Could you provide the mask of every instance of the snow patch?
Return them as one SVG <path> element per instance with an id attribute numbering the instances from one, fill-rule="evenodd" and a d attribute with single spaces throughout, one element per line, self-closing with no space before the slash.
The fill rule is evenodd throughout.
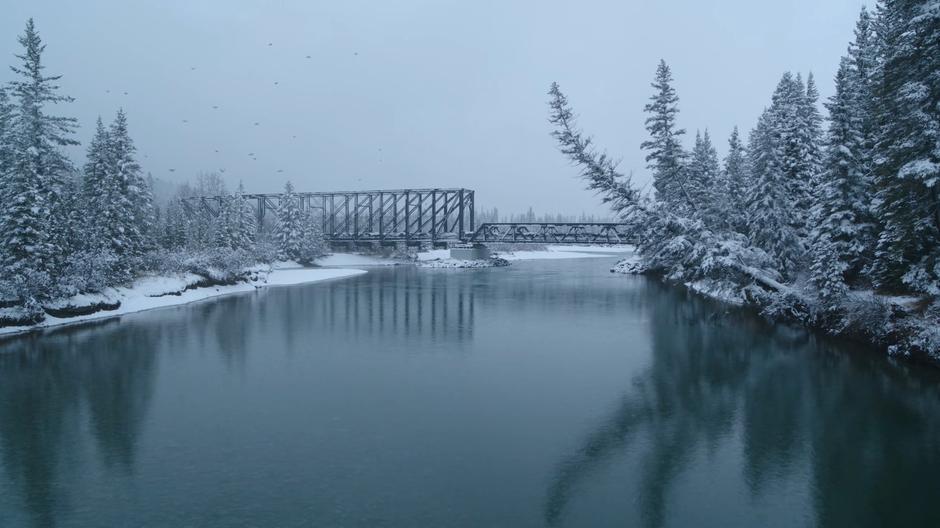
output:
<path id="1" fill-rule="evenodd" d="M 386 258 L 368 255 L 364 255 L 351 253 L 335 253 L 318 259 L 314 262 L 319 266 L 392 266 L 400 264 L 398 261 Z"/>
<path id="2" fill-rule="evenodd" d="M 27 326 L 11 326 L 0 328 L 0 335 L 19 333 L 35 329 L 107 318 L 153 309 L 175 306 L 231 294 L 253 291 L 265 287 L 296 285 L 354 276 L 366 273 L 366 270 L 350 269 L 295 268 L 291 269 L 271 269 L 253 274 L 251 280 L 228 285 L 191 288 L 195 284 L 206 279 L 197 275 L 187 274 L 171 277 L 149 277 L 141 278 L 129 287 L 110 288 L 99 294 L 83 294 L 49 304 L 54 309 L 79 309 L 104 302 L 110 304 L 119 303 L 118 308 L 70 317 L 57 317 L 49 315 L 40 323 Z M 12 313 L 18 308 L 4 308 L 8 313 L 0 313 L 0 319 L 8 316 L 11 320 L 20 314 Z"/>
<path id="3" fill-rule="evenodd" d="M 420 260 L 416 263 L 418 267 L 427 268 L 452 269 L 462 269 L 466 268 L 473 269 L 508 266 L 510 262 L 501 258 L 494 258 L 471 260 L 452 259 L 448 258 L 447 259 L 425 260 Z"/>

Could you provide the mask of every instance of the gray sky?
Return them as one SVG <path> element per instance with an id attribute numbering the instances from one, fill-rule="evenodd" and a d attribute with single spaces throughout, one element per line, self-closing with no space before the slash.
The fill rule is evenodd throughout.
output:
<path id="1" fill-rule="evenodd" d="M 243 180 L 248 191 L 278 191 L 288 178 L 301 190 L 343 190 L 415 187 L 464 187 L 476 189 L 478 204 L 504 211 L 603 212 L 553 145 L 547 120 L 546 91 L 557 80 L 581 117 L 580 124 L 642 184 L 650 181 L 639 146 L 645 137 L 643 107 L 651 92 L 649 85 L 660 57 L 672 66 L 680 99 L 680 124 L 689 130 L 689 145 L 697 128 L 709 128 L 722 154 L 732 126 L 750 130 L 784 69 L 815 73 L 823 99 L 832 93 L 832 77 L 849 40 L 862 2 L 858 0 L 602 1 L 411 1 L 265 2 L 170 0 L 143 2 L 124 0 L 19 0 L 4 6 L 0 24 L 0 54 L 12 65 L 25 20 L 32 15 L 46 44 L 47 73 L 64 74 L 61 85 L 76 101 L 61 112 L 81 119 L 80 141 L 88 143 L 97 114 L 110 121 L 119 105 L 125 108 L 144 169 L 159 178 L 178 180 L 221 168 L 231 183 Z M 84 145 L 72 157 L 82 163 Z"/>

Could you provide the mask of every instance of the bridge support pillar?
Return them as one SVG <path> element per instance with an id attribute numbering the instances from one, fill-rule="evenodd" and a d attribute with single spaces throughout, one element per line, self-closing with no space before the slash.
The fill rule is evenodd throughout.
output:
<path id="1" fill-rule="evenodd" d="M 486 246 L 479 244 L 468 247 L 452 247 L 450 250 L 450 256 L 452 259 L 465 260 L 480 260 L 489 258 L 491 254 L 490 250 Z"/>

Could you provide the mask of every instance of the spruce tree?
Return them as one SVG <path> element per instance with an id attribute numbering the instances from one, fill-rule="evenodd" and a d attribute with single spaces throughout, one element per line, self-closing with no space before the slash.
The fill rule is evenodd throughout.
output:
<path id="1" fill-rule="evenodd" d="M 713 226 L 725 225 L 727 218 L 723 217 L 727 206 L 717 153 L 711 141 L 707 128 L 703 135 L 697 131 L 693 150 L 689 159 L 686 172 L 688 190 L 694 201 L 698 205 L 702 218 L 706 225 Z"/>
<path id="2" fill-rule="evenodd" d="M 940 288 L 940 152 L 937 147 L 940 130 L 940 54 L 940 3 L 936 0 L 886 0 L 881 15 L 882 61 L 875 90 L 876 99 L 875 120 L 879 127 L 875 146 L 874 169 L 878 196 L 877 211 L 882 228 L 877 245 L 874 269 L 878 285 L 882 287 L 936 293 Z"/>
<path id="3" fill-rule="evenodd" d="M 170 201 L 166 206 L 163 212 L 158 237 L 158 241 L 161 247 L 171 250 L 177 250 L 181 249 L 185 246 L 187 241 L 188 223 L 182 208 L 179 198 Z"/>
<path id="4" fill-rule="evenodd" d="M 11 91 L 16 100 L 10 128 L 11 157 L 5 180 L 6 191 L 0 214 L 0 245 L 4 246 L 3 267 L 6 276 L 52 273 L 65 252 L 64 248 L 57 247 L 50 232 L 52 212 L 56 205 L 65 175 L 69 173 L 71 164 L 60 148 L 78 143 L 72 137 L 77 124 L 74 118 L 54 116 L 47 113 L 49 105 L 73 100 L 59 94 L 56 82 L 61 76 L 44 76 L 41 56 L 45 48 L 31 18 L 19 40 L 24 52 L 16 57 L 22 62 L 20 66 L 11 68 L 17 78 L 9 84 Z M 49 291 L 48 284 L 42 285 L 40 281 L 28 281 L 38 285 L 31 289 L 45 290 L 26 292 L 28 296 L 43 295 Z"/>
<path id="5" fill-rule="evenodd" d="M 785 156 L 785 149 L 780 137 L 782 126 L 776 120 L 781 118 L 781 112 L 776 112 L 771 108 L 764 111 L 749 138 L 748 157 L 752 183 L 748 186 L 746 195 L 747 215 L 746 230 L 753 244 L 768 253 L 774 260 L 775 266 L 785 274 L 791 274 L 798 269 L 804 254 L 798 233 L 792 222 L 795 213 L 791 188 L 787 179 L 786 166 L 782 160 Z"/>
<path id="6" fill-rule="evenodd" d="M 14 107 L 9 98 L 6 88 L 0 85 L 0 194 L 6 186 L 3 183 L 7 175 L 12 159 L 11 131 L 12 125 Z"/>
<path id="7" fill-rule="evenodd" d="M 729 139 L 728 146 L 728 153 L 724 160 L 724 191 L 727 197 L 729 221 L 732 228 L 746 235 L 746 226 L 745 217 L 748 180 L 746 151 L 739 135 L 738 127 L 735 126 Z"/>
<path id="8" fill-rule="evenodd" d="M 88 146 L 86 157 L 86 162 L 83 169 L 82 195 L 86 213 L 83 223 L 86 227 L 85 232 L 85 244 L 88 249 L 99 250 L 106 248 L 105 240 L 106 232 L 111 221 L 109 208 L 107 203 L 109 190 L 105 185 L 108 180 L 108 172 L 110 165 L 108 148 L 110 143 L 108 132 L 99 116 L 96 123 L 96 131 Z"/>
<path id="9" fill-rule="evenodd" d="M 678 113 L 678 96 L 672 85 L 672 73 L 665 61 L 661 60 L 657 69 L 654 82 L 650 85 L 656 90 L 643 110 L 649 114 L 646 120 L 646 128 L 651 138 L 641 144 L 641 148 L 648 151 L 646 158 L 649 168 L 653 174 L 653 182 L 658 200 L 686 211 L 696 211 L 696 205 L 686 183 L 685 162 L 685 155 L 679 139 L 686 131 L 677 127 L 676 121 Z"/>
<path id="10" fill-rule="evenodd" d="M 215 242 L 217 246 L 235 250 L 248 250 L 253 247 L 256 229 L 255 215 L 252 207 L 245 198 L 243 188 L 240 183 L 237 193 L 224 195 L 218 217 L 216 221 Z"/>
<path id="11" fill-rule="evenodd" d="M 301 205 L 294 191 L 292 183 L 288 181 L 285 185 L 285 190 L 281 197 L 277 211 L 276 222 L 273 233 L 278 252 L 278 258 L 284 260 L 299 260 L 303 254 L 304 222 L 304 214 L 301 209 Z"/>
<path id="12" fill-rule="evenodd" d="M 100 228 L 103 247 L 114 253 L 118 258 L 117 266 L 113 271 L 113 280 L 126 281 L 132 277 L 133 272 L 144 252 L 150 246 L 145 234 L 152 219 L 152 205 L 148 186 L 142 176 L 140 167 L 135 158 L 136 149 L 129 135 L 126 116 L 120 109 L 107 132 L 105 146 L 105 169 L 102 182 Z"/>
<path id="13" fill-rule="evenodd" d="M 866 246 L 871 226 L 866 226 L 867 190 L 864 173 L 858 161 L 859 153 L 865 149 L 861 129 L 862 123 L 858 114 L 853 71 L 849 59 L 843 58 L 836 76 L 836 91 L 827 104 L 830 122 L 823 176 L 817 193 L 815 217 L 819 221 L 813 236 L 813 249 L 815 257 L 812 276 L 820 288 L 832 288 L 835 281 L 853 282 L 865 265 Z M 819 262 L 824 257 L 837 263 Z M 834 274 L 836 269 L 840 271 L 838 278 Z"/>
<path id="14" fill-rule="evenodd" d="M 321 257 L 325 252 L 325 246 L 323 238 L 322 223 L 321 215 L 309 211 L 303 215 L 302 230 L 302 240 L 300 244 L 297 260 L 304 265 L 312 265 L 315 259 Z"/>
<path id="15" fill-rule="evenodd" d="M 237 245 L 243 249 L 247 250 L 254 247 L 258 230 L 258 225 L 256 213 L 254 208 L 246 197 L 243 186 L 240 181 L 238 190 L 235 196 L 235 202 L 237 206 L 236 237 Z"/>

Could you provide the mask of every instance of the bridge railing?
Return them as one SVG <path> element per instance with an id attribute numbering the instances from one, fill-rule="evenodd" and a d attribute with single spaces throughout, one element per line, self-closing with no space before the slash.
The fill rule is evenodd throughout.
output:
<path id="1" fill-rule="evenodd" d="M 626 244 L 631 242 L 627 224 L 619 223 L 531 223 L 510 222 L 506 223 L 484 223 L 470 236 L 465 241 L 473 243 L 517 243 L 566 244 Z"/>

